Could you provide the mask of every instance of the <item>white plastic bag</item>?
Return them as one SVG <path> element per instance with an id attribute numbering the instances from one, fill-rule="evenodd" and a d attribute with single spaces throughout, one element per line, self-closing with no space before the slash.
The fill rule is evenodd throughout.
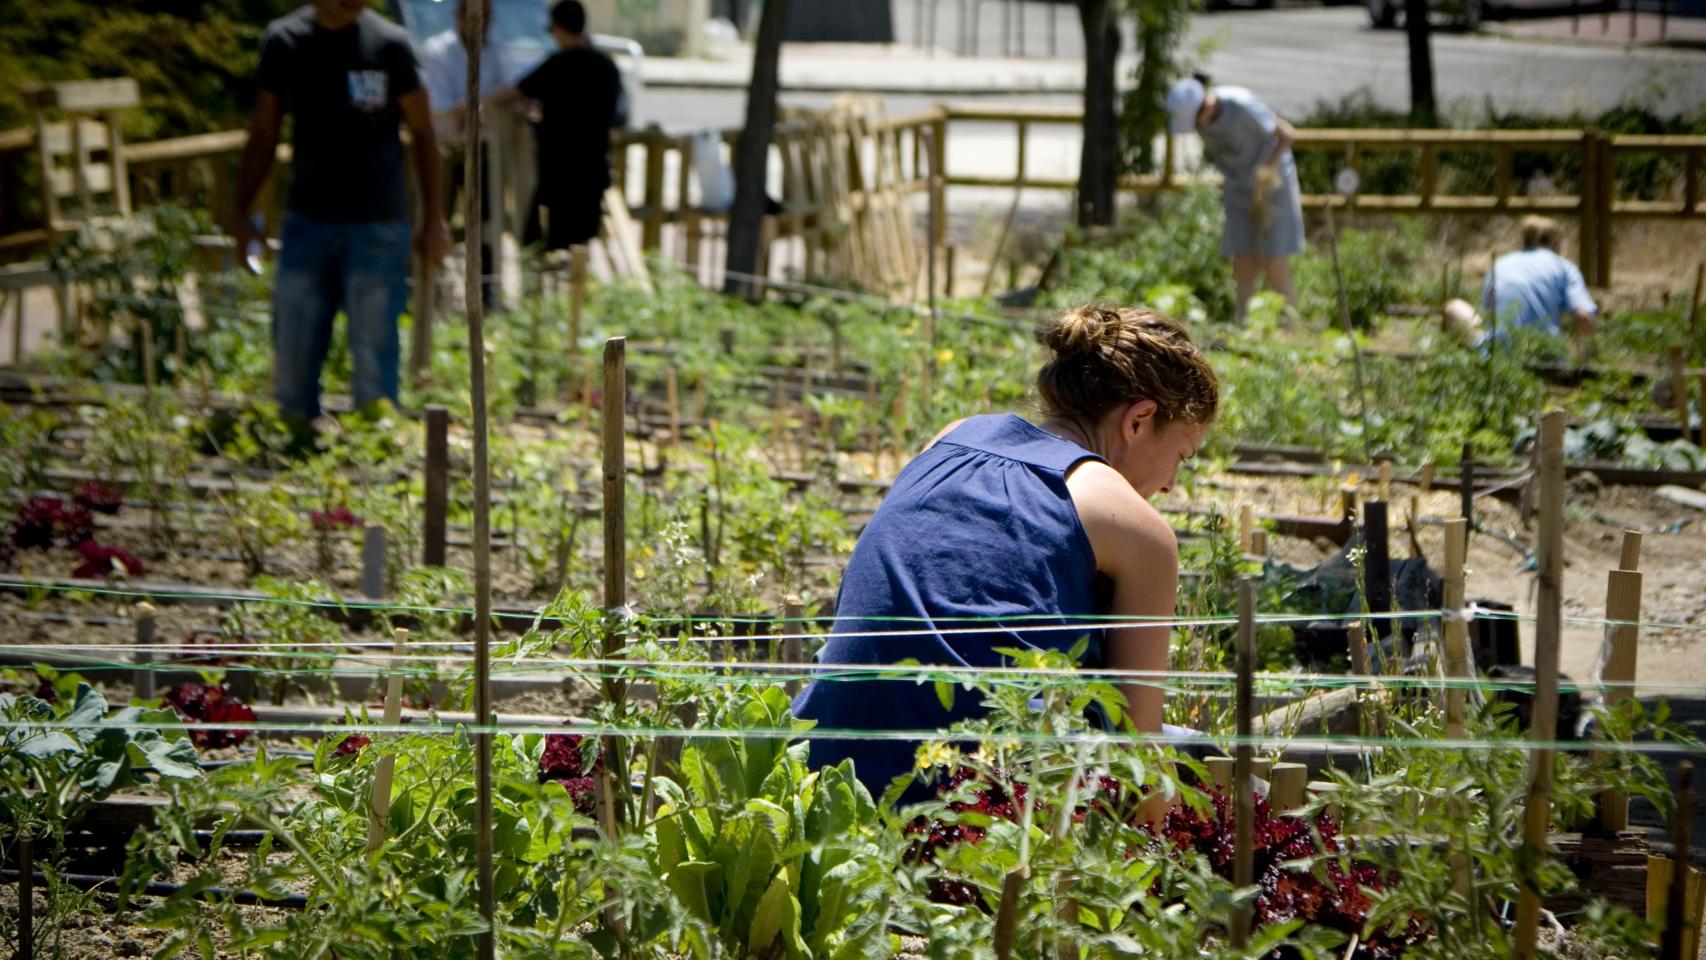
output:
<path id="1" fill-rule="evenodd" d="M 705 130 L 694 133 L 693 154 L 696 174 L 700 183 L 701 198 L 700 209 L 709 213 L 724 213 L 732 207 L 735 189 L 732 171 L 723 158 L 721 136 L 717 131 Z"/>

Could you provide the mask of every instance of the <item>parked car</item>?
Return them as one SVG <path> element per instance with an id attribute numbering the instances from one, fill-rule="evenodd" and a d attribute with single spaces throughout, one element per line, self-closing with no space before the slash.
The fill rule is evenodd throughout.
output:
<path id="1" fill-rule="evenodd" d="M 1442 18 L 1453 26 L 1466 30 L 1477 30 L 1486 17 L 1497 18 L 1518 10 L 1551 10 L 1560 8 L 1559 0 L 1430 0 L 1430 10 L 1434 17 Z M 1404 24 L 1406 0 L 1365 0 L 1372 27 L 1379 29 L 1397 28 Z M 1591 4 L 1583 4 L 1583 7 L 1599 8 Z"/>

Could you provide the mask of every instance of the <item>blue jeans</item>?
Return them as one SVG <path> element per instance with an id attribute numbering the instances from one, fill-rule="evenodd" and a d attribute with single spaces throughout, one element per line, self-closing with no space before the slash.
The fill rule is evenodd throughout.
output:
<path id="1" fill-rule="evenodd" d="M 341 307 L 346 316 L 352 362 L 352 396 L 358 409 L 382 398 L 397 403 L 400 347 L 397 321 L 405 305 L 407 278 L 411 260 L 411 229 L 407 220 L 366 223 L 326 223 L 292 212 L 283 219 L 273 303 L 274 394 L 283 415 L 311 420 L 319 416 L 321 369 L 328 352 L 335 318 Z"/>

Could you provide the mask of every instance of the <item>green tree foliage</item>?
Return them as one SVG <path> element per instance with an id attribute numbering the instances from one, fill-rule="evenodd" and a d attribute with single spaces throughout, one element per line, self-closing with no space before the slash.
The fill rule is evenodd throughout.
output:
<path id="1" fill-rule="evenodd" d="M 8 81 L 0 86 L 0 130 L 21 127 L 31 122 L 26 92 L 32 85 L 67 80 L 131 76 L 141 85 L 142 107 L 125 118 L 127 136 L 139 140 L 241 127 L 251 96 L 261 34 L 268 22 L 298 5 L 290 0 L 118 0 L 97 3 L 86 0 L 6 0 L 0 4 L 0 72 Z"/>

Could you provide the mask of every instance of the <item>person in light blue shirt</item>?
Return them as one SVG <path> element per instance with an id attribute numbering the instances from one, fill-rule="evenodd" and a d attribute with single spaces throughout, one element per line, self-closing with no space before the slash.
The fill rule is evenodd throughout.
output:
<path id="1" fill-rule="evenodd" d="M 1288 258 L 1303 251 L 1305 240 L 1297 172 L 1290 148 L 1296 131 L 1247 89 L 1233 86 L 1211 86 L 1201 74 L 1175 82 L 1166 96 L 1170 133 L 1199 133 L 1205 156 L 1223 176 L 1222 196 L 1226 219 L 1220 252 L 1232 260 L 1236 289 L 1236 319 L 1241 321 L 1260 282 L 1265 277 L 1269 288 L 1294 303 L 1297 298 Z"/>
<path id="2" fill-rule="evenodd" d="M 1496 258 L 1484 284 L 1479 305 L 1493 317 L 1486 327 L 1474 308 L 1461 299 L 1448 302 L 1445 309 L 1447 324 L 1479 340 L 1497 336 L 1515 327 L 1534 327 L 1556 335 L 1563 332 L 1565 320 L 1573 332 L 1584 337 L 1591 335 L 1596 327 L 1598 309 L 1577 266 L 1559 254 L 1560 232 L 1556 223 L 1547 217 L 1529 216 L 1521 224 L 1523 249 Z"/>

